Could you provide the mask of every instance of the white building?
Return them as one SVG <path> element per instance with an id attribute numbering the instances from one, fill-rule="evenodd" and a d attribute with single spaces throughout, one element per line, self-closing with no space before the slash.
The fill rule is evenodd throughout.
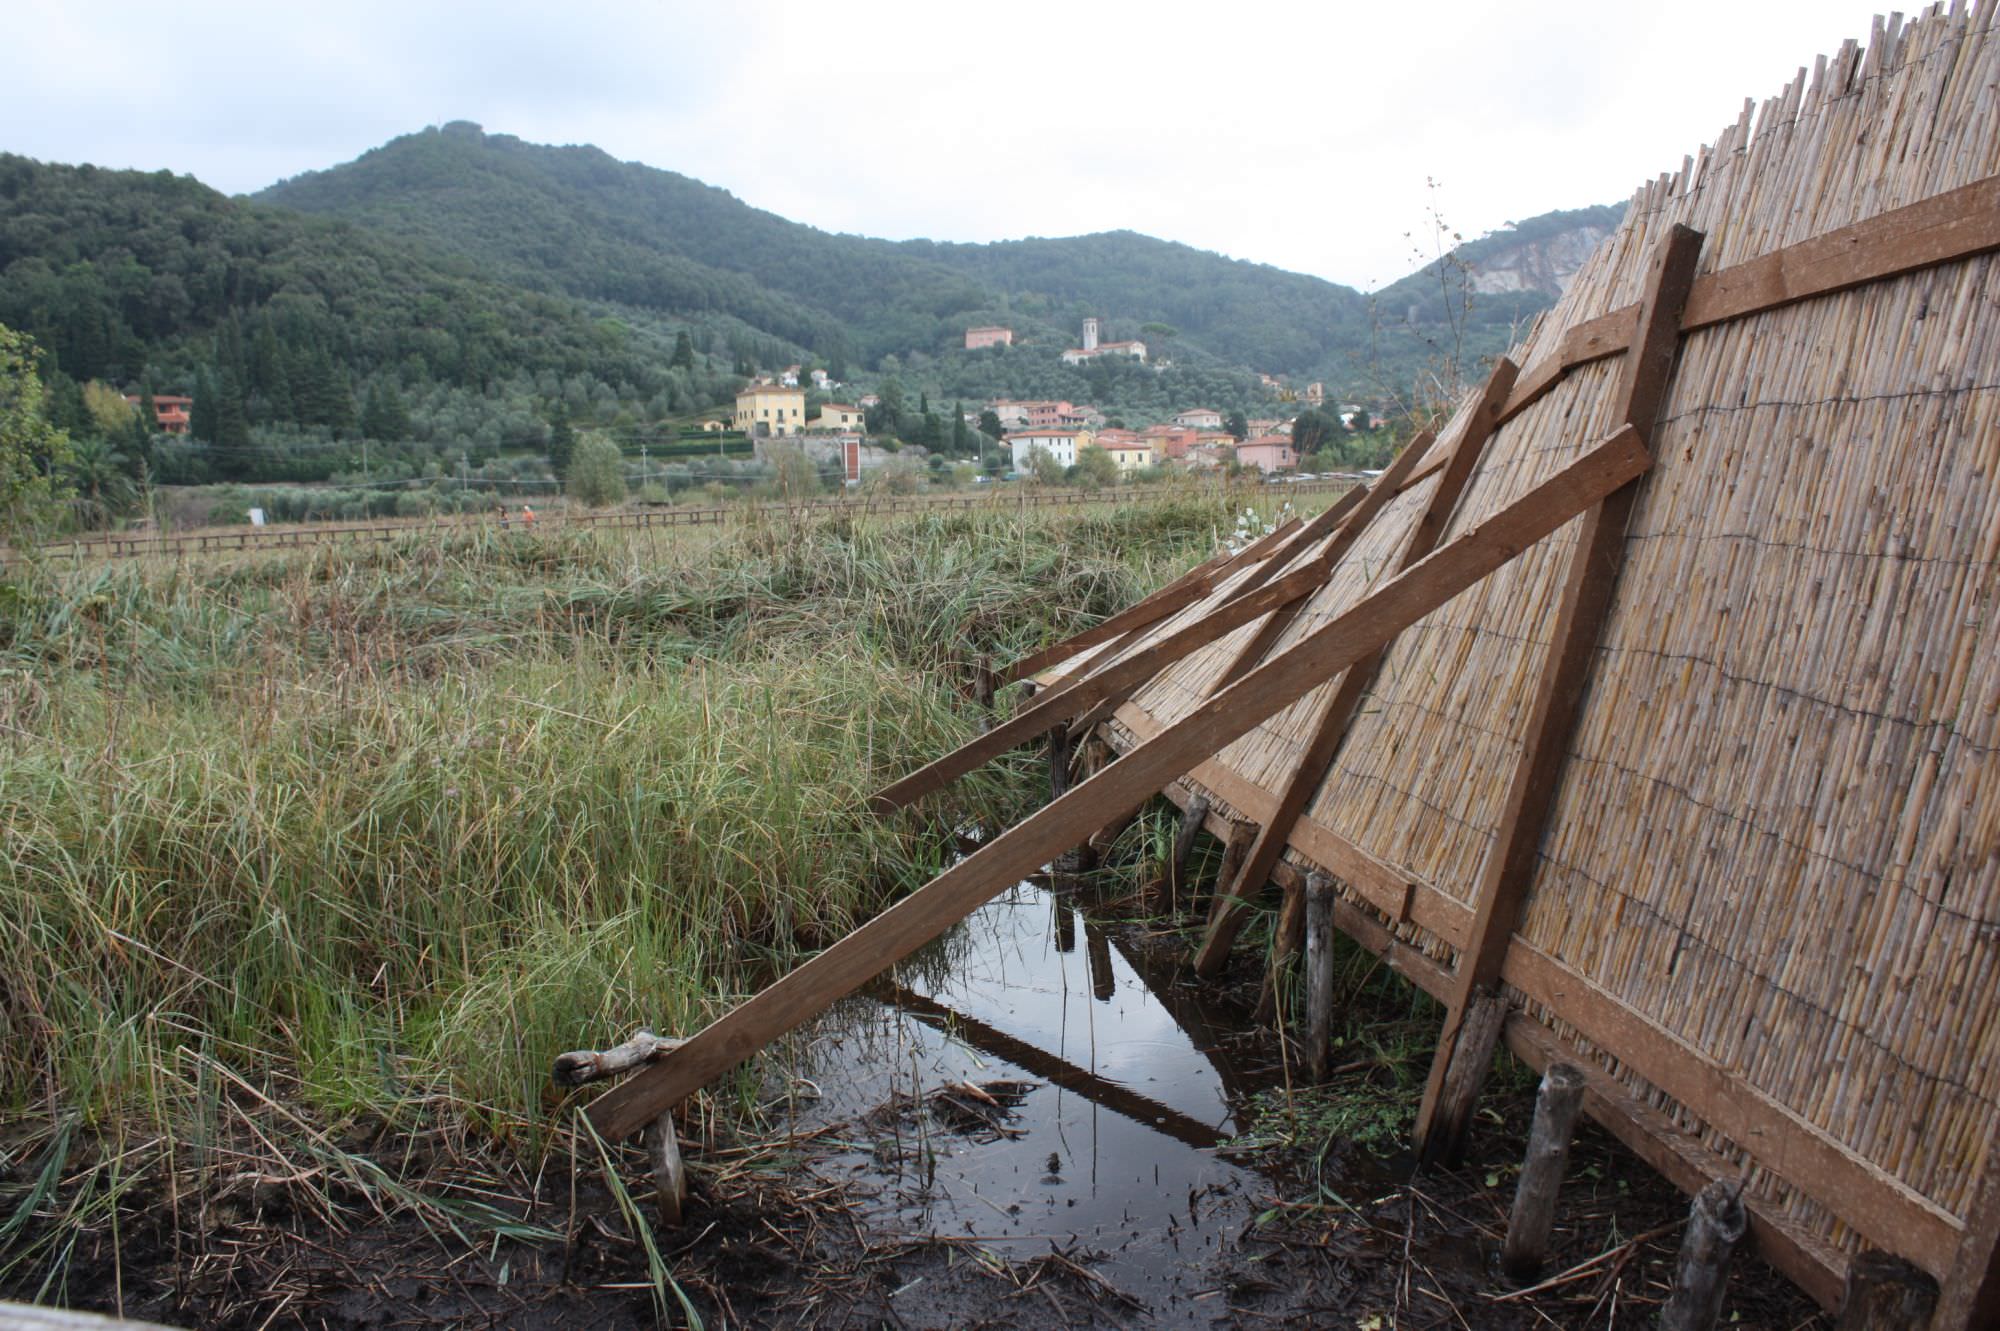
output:
<path id="1" fill-rule="evenodd" d="M 1079 452 L 1092 442 L 1091 431 L 1066 428 L 1050 428 L 1044 427 L 1008 433 L 1003 439 L 1011 448 L 1013 470 L 1022 473 L 1030 469 L 1030 455 L 1039 447 L 1066 468 L 1075 465 Z"/>

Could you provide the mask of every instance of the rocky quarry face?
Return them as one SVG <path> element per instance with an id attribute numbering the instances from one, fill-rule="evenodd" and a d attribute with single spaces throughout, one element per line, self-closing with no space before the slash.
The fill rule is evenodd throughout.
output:
<path id="1" fill-rule="evenodd" d="M 1484 294 L 1538 291 L 1553 297 L 1559 295 L 1590 253 L 1611 230 L 1608 226 L 1583 225 L 1485 256 L 1473 266 L 1470 278 L 1473 291 Z"/>

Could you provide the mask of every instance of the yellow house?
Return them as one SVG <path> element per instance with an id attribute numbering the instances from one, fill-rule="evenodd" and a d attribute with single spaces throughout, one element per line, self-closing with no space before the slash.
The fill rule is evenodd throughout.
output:
<path id="1" fill-rule="evenodd" d="M 805 395 L 802 389 L 763 384 L 748 386 L 737 394 L 734 420 L 735 428 L 753 437 L 782 437 L 801 433 L 805 427 Z"/>
<path id="2" fill-rule="evenodd" d="M 1133 472 L 1157 465 L 1159 460 L 1156 448 L 1151 441 L 1137 442 L 1104 443 L 1100 437 L 1100 442 L 1112 456 L 1121 474 Z"/>
<path id="3" fill-rule="evenodd" d="M 844 432 L 866 432 L 865 413 L 861 407 L 839 403 L 825 403 L 809 427 L 815 430 L 832 430 Z"/>

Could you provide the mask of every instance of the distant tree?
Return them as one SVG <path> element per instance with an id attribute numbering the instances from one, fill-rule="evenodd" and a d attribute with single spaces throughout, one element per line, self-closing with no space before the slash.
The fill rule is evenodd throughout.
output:
<path id="1" fill-rule="evenodd" d="M 1005 433 L 1005 428 L 996 412 L 989 408 L 981 411 L 978 426 L 979 432 L 996 441 L 1001 439 Z"/>
<path id="2" fill-rule="evenodd" d="M 624 458 L 616 443 L 604 435 L 592 432 L 578 438 L 565 477 L 565 492 L 578 501 L 592 507 L 602 507 L 619 502 L 625 497 Z"/>
<path id="3" fill-rule="evenodd" d="M 1301 456 L 1317 451 L 1334 432 L 1338 423 L 1315 409 L 1304 410 L 1294 419 L 1291 436 L 1295 448 Z"/>
<path id="4" fill-rule="evenodd" d="M 1119 476 L 1118 466 L 1108 450 L 1094 444 L 1086 447 L 1079 453 L 1074 476 L 1076 483 L 1087 489 L 1094 490 L 1117 484 Z"/>
<path id="5" fill-rule="evenodd" d="M 93 527 L 107 525 L 112 517 L 129 507 L 136 493 L 127 471 L 129 459 L 103 438 L 93 438 L 75 442 L 63 466 L 86 524 Z"/>
<path id="6" fill-rule="evenodd" d="M 212 442 L 215 437 L 218 404 L 216 385 L 206 366 L 197 371 L 190 413 L 189 433 L 192 438 L 204 442 Z"/>
<path id="7" fill-rule="evenodd" d="M 412 432 L 407 409 L 394 383 L 378 380 L 370 386 L 360 421 L 361 432 L 366 438 L 384 441 L 401 441 L 409 439 Z"/>
<path id="8" fill-rule="evenodd" d="M 1038 444 L 1030 449 L 1027 459 L 1027 470 L 1036 483 L 1048 485 L 1059 484 L 1065 477 L 1065 468 L 1053 454 Z"/>
<path id="9" fill-rule="evenodd" d="M 951 441 L 951 451 L 954 457 L 962 457 L 974 450 L 970 431 L 965 420 L 961 402 L 954 402 L 952 414 Z"/>
<path id="10" fill-rule="evenodd" d="M 669 363 L 670 367 L 688 370 L 694 370 L 694 348 L 689 333 L 684 329 L 677 334 L 675 348 Z"/>
<path id="11" fill-rule="evenodd" d="M 1239 441 L 1244 440 L 1248 435 L 1248 422 L 1244 413 L 1240 410 L 1234 410 L 1228 414 L 1225 426 L 1226 431 Z"/>
<path id="12" fill-rule="evenodd" d="M 566 477 L 570 468 L 576 446 L 576 436 L 571 423 L 566 405 L 558 401 L 549 421 L 550 432 L 547 449 L 547 455 L 551 468 L 559 479 Z"/>
<path id="13" fill-rule="evenodd" d="M 1366 408 L 1357 408 L 1348 422 L 1348 429 L 1357 434 L 1367 433 L 1374 427 L 1370 414 Z"/>
<path id="14" fill-rule="evenodd" d="M 37 369 L 38 349 L 31 339 L 0 324 L 0 536 L 16 536 L 42 527 L 54 519 L 66 487 L 62 469 L 71 449 L 67 436 L 49 423 L 44 410 L 44 388 Z"/>
<path id="15" fill-rule="evenodd" d="M 135 415 L 133 407 L 118 390 L 102 382 L 93 380 L 83 386 L 83 400 L 91 422 L 91 432 L 95 437 L 122 443 L 129 439 Z"/>

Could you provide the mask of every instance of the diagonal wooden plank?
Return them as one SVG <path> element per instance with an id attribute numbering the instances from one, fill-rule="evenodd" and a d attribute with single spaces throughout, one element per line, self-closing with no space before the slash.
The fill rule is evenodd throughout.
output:
<path id="1" fill-rule="evenodd" d="M 1224 604 L 1196 622 L 1092 674 L 1042 696 L 973 740 L 877 793 L 871 804 L 881 814 L 909 805 L 994 758 L 1037 737 L 1111 695 L 1148 680 L 1166 666 L 1264 614 L 1312 592 L 1325 581 L 1328 571 L 1322 562 L 1316 561 Z"/>
<path id="2" fill-rule="evenodd" d="M 1332 510 L 1316 519 L 1290 548 L 1301 550 L 1322 534 L 1332 537 L 1318 557 L 1331 571 L 1347 553 L 1364 529 L 1398 491 L 1402 480 L 1432 446 L 1433 435 L 1426 429 L 1412 438 L 1373 485 L 1350 490 L 1343 498 L 1354 502 L 1343 507 L 1336 524 Z M 1218 676 L 1210 693 L 1228 685 L 1262 660 L 1310 600 L 1301 597 L 1272 612 Z M 1071 723 L 1071 734 L 1074 738 L 1095 729 L 1146 684 L 1144 680 L 1105 699 Z"/>
<path id="3" fill-rule="evenodd" d="M 1388 649 L 1387 643 L 1350 668 L 1320 713 L 1305 746 L 1279 791 L 1275 814 L 1263 824 L 1235 879 L 1218 897 L 1218 909 L 1197 952 L 1193 967 L 1204 979 L 1218 976 L 1246 919 L 1249 900 L 1270 879 L 1295 826 L 1319 788 Z M 1518 369 L 1512 361 L 1502 357 L 1487 378 L 1422 514 L 1412 526 L 1394 571 L 1399 574 L 1432 553 L 1499 421 Z M 1402 489 L 1402 477 L 1385 472 L 1378 480 L 1385 500 Z"/>
<path id="4" fill-rule="evenodd" d="M 924 944 L 1094 829 L 1136 807 L 1218 749 L 1496 570 L 1652 465 L 1636 431 L 1626 428 L 1483 523 L 1471 529 L 1183 718 L 995 839 L 912 894 L 713 1022 L 671 1055 L 593 1102 L 587 1113 L 599 1132 L 622 1139 Z"/>
<path id="5" fill-rule="evenodd" d="M 1609 496 L 1587 514 L 1569 565 L 1555 628 L 1541 665 L 1534 704 L 1497 833 L 1482 870 L 1472 931 L 1459 957 L 1451 999 L 1415 1127 L 1419 1151 L 1428 1160 L 1449 1159 L 1461 1152 L 1473 1105 L 1494 1052 L 1492 1040 L 1460 1042 L 1458 1034 L 1474 996 L 1495 986 L 1527 891 L 1568 752 L 1571 734 L 1622 566 L 1627 523 L 1639 489 L 1636 482 Z M 1681 310 L 1692 286 L 1703 234 L 1678 223 L 1657 245 L 1640 305 L 1639 334 L 1623 365 L 1619 387 L 1620 419 L 1649 439 L 1677 359 Z M 1447 1072 L 1458 1058 L 1473 1060 L 1472 1075 L 1455 1081 L 1461 1092 L 1446 1095 Z"/>
<path id="6" fill-rule="evenodd" d="M 1241 551 L 1220 551 L 1170 583 L 1090 629 L 1019 660 L 1002 671 L 998 681 L 1001 686 L 1029 677 L 1109 641 L 1113 645 L 1088 663 L 1088 669 L 1098 669 L 1163 627 L 1163 623 L 1221 590 L 1245 568 L 1261 563 L 1266 565 L 1260 581 L 1269 577 L 1273 564 L 1306 524 L 1292 518 Z"/>

